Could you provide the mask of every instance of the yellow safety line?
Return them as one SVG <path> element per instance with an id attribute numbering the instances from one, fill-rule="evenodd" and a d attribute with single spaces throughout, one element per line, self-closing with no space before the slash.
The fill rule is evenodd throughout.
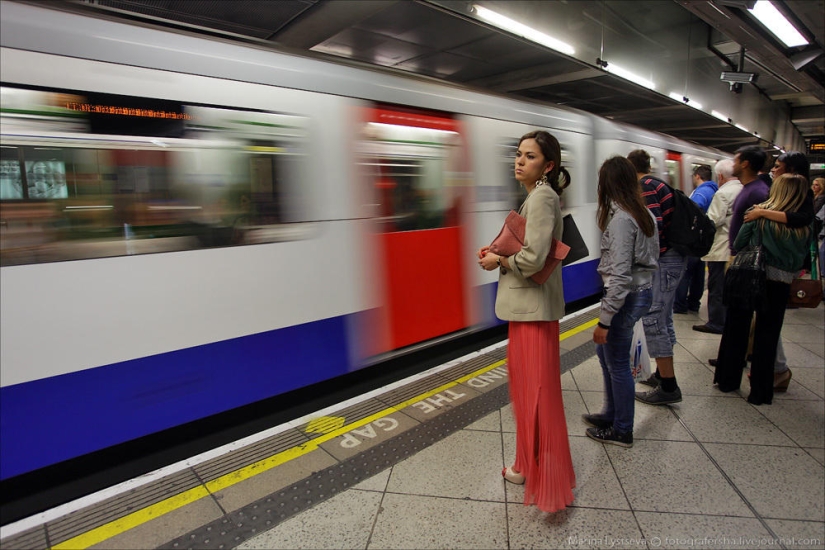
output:
<path id="1" fill-rule="evenodd" d="M 306 442 L 219 477 L 200 486 L 161 501 L 60 543 L 50 547 L 55 550 L 78 550 L 90 547 L 219 491 L 227 488 L 280 465 L 314 451 L 323 443 L 411 405 L 505 364 L 507 360 L 501 360 L 410 399 Z M 595 319 L 560 335 L 560 341 L 570 337 L 595 325 L 599 321 Z"/>

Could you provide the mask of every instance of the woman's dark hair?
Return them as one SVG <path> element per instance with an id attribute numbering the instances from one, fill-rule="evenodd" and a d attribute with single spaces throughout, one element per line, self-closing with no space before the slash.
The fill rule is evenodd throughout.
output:
<path id="1" fill-rule="evenodd" d="M 559 142 L 554 136 L 547 132 L 542 130 L 536 130 L 528 133 L 522 136 L 519 141 L 519 147 L 525 139 L 534 139 L 539 146 L 542 153 L 546 161 L 553 161 L 553 167 L 546 175 L 549 183 L 557 195 L 561 196 L 564 190 L 570 185 L 571 181 L 569 173 L 565 168 L 561 166 L 561 148 Z"/>
<path id="2" fill-rule="evenodd" d="M 796 151 L 790 151 L 780 155 L 776 160 L 785 164 L 786 171 L 803 176 L 806 180 L 810 180 L 810 164 L 809 162 L 803 153 Z"/>
<path id="3" fill-rule="evenodd" d="M 637 149 L 628 154 L 627 158 L 632 164 L 636 173 L 648 174 L 651 170 L 651 164 L 650 166 L 651 157 L 645 150 Z"/>
<path id="4" fill-rule="evenodd" d="M 615 156 L 606 160 L 602 165 L 599 171 L 598 186 L 597 190 L 598 198 L 597 223 L 601 231 L 605 230 L 608 224 L 610 212 L 610 202 L 614 201 L 635 219 L 645 236 L 652 237 L 657 228 L 641 194 L 641 187 L 636 176 L 636 170 L 629 159 L 619 156 Z"/>

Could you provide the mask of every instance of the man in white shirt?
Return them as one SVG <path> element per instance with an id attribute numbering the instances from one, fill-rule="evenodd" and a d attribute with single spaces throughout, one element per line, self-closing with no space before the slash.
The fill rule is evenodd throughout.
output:
<path id="1" fill-rule="evenodd" d="M 733 176 L 733 161 L 729 159 L 718 161 L 714 169 L 720 189 L 714 194 L 707 213 L 716 226 L 716 231 L 711 251 L 701 259 L 707 263 L 708 269 L 708 320 L 706 324 L 692 326 L 694 331 L 716 334 L 722 334 L 724 328 L 726 311 L 722 301 L 726 265 L 730 258 L 729 241 L 729 232 L 733 211 L 733 203 L 743 188 L 742 183 Z"/>

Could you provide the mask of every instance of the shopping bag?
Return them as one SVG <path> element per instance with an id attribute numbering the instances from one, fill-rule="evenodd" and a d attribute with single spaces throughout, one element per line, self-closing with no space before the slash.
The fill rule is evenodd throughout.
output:
<path id="1" fill-rule="evenodd" d="M 651 367 L 642 319 L 640 319 L 634 326 L 630 352 L 630 361 L 631 371 L 634 381 L 638 382 L 649 378 L 651 374 Z"/>

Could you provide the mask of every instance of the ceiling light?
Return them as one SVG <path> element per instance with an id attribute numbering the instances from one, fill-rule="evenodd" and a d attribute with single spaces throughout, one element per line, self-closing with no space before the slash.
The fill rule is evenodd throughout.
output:
<path id="1" fill-rule="evenodd" d="M 565 54 L 572 56 L 575 52 L 574 48 L 566 43 L 549 36 L 534 29 L 481 6 L 475 5 L 473 7 L 476 14 L 481 18 L 495 26 L 512 33 Z"/>
<path id="2" fill-rule="evenodd" d="M 730 122 L 730 120 L 728 116 L 715 110 L 712 110 L 711 113 L 713 116 L 721 120 L 726 122 Z"/>
<path id="3" fill-rule="evenodd" d="M 755 17 L 775 36 L 789 48 L 797 46 L 807 45 L 809 42 L 787 19 L 772 3 L 767 0 L 759 0 L 753 8 L 748 10 Z"/>
<path id="4" fill-rule="evenodd" d="M 655 89 L 655 85 L 652 81 L 642 78 L 623 68 L 618 66 L 611 62 L 604 68 L 609 72 L 616 75 L 650 89 Z"/>
<path id="5" fill-rule="evenodd" d="M 749 83 L 756 82 L 758 78 L 758 75 L 754 73 L 740 72 L 727 72 L 723 71 L 720 76 L 720 80 L 731 83 Z"/>

